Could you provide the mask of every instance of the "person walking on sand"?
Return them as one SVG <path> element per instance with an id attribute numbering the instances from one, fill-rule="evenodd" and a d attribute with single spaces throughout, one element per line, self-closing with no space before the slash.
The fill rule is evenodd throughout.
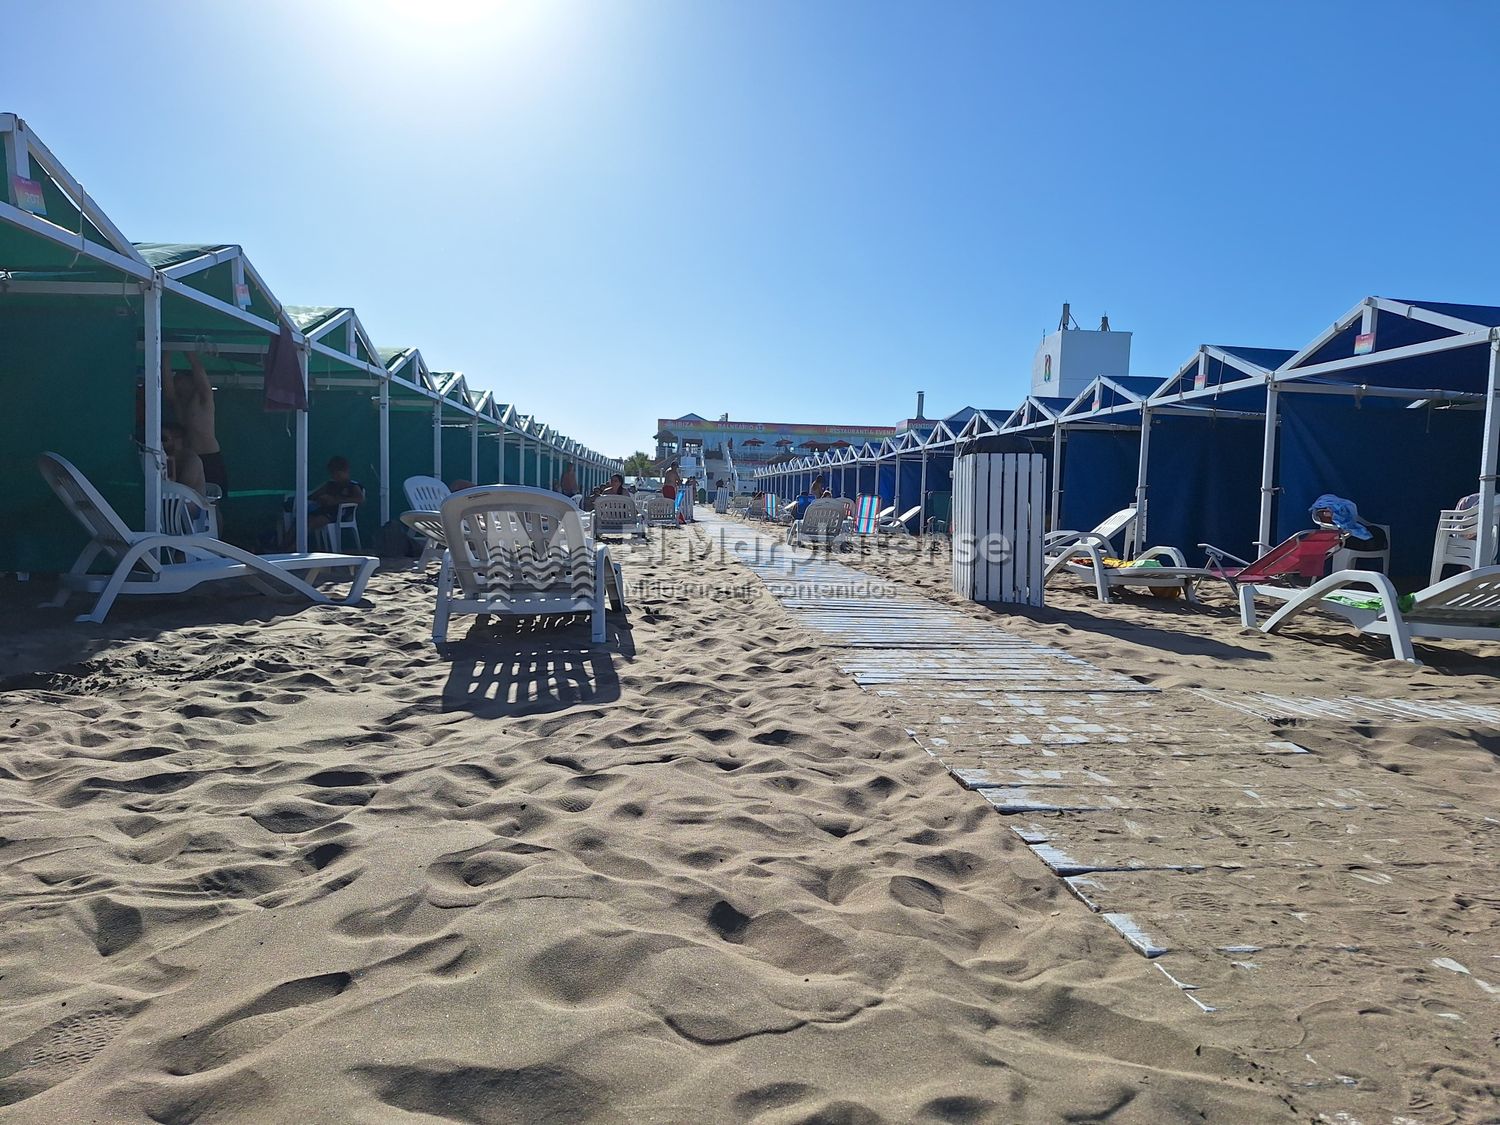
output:
<path id="1" fill-rule="evenodd" d="M 215 406 L 212 387 L 201 359 L 196 351 L 187 353 L 191 371 L 172 371 L 173 353 L 164 351 L 162 359 L 164 396 L 172 403 L 177 422 L 185 434 L 186 448 L 201 460 L 205 483 L 217 485 L 223 497 L 229 494 L 227 471 L 216 435 Z"/>

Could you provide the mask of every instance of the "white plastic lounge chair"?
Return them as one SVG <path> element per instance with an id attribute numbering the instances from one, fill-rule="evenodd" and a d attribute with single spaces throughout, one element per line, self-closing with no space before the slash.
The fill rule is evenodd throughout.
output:
<path id="1" fill-rule="evenodd" d="M 1050 565 L 1069 547 L 1093 543 L 1106 552 L 1113 552 L 1112 540 L 1117 536 L 1124 534 L 1124 540 L 1121 558 L 1132 559 L 1136 548 L 1136 507 L 1132 505 L 1114 513 L 1102 521 L 1093 530 L 1084 532 L 1061 530 L 1048 533 L 1044 538 L 1044 552 Z"/>
<path id="2" fill-rule="evenodd" d="M 61 576 L 58 595 L 47 605 L 60 608 L 74 592 L 99 593 L 92 611 L 75 619 L 102 624 L 118 595 L 169 595 L 183 593 L 207 582 L 243 578 L 268 595 L 286 591 L 324 605 L 332 599 L 311 585 L 322 570 L 349 570 L 352 585 L 342 604 L 357 603 L 379 560 L 373 557 L 332 554 L 289 554 L 258 556 L 207 535 L 177 535 L 133 532 L 76 467 L 59 455 L 48 452 L 38 457 L 38 468 L 53 491 L 92 537 L 68 573 Z M 89 574 L 91 566 L 102 556 L 113 565 L 110 574 Z M 167 548 L 185 561 L 174 562 L 158 560 L 157 552 Z"/>
<path id="3" fill-rule="evenodd" d="M 445 500 L 440 512 L 448 547 L 439 576 L 433 634 L 434 644 L 445 644 L 449 617 L 454 613 L 524 616 L 591 614 L 591 640 L 602 643 L 606 637 L 605 604 L 617 611 L 625 608 L 621 569 L 611 562 L 608 548 L 585 537 L 577 508 L 569 499 L 546 489 L 492 485 L 463 490 Z"/>
<path id="4" fill-rule="evenodd" d="M 1401 600 L 1391 579 L 1379 571 L 1341 570 L 1305 589 L 1243 584 L 1239 589 L 1242 624 L 1271 634 L 1298 614 L 1315 607 L 1344 617 L 1362 633 L 1389 637 L 1395 658 L 1417 665 L 1412 638 L 1500 640 L 1500 567 L 1492 566 L 1469 571 L 1435 583 L 1413 595 L 1408 609 L 1400 609 Z M 1254 600 L 1257 596 L 1284 603 L 1257 627 Z"/>
<path id="5" fill-rule="evenodd" d="M 831 549 L 842 549 L 847 546 L 852 527 L 846 502 L 840 499 L 825 497 L 813 501 L 798 519 L 790 525 L 787 535 L 788 544 L 798 546 L 825 547 Z"/>
<path id="6" fill-rule="evenodd" d="M 1092 579 L 1099 601 L 1109 601 L 1112 590 L 1129 587 L 1147 588 L 1154 594 L 1159 590 L 1179 589 L 1188 602 L 1195 602 L 1194 585 L 1199 579 L 1214 576 L 1210 570 L 1188 566 L 1180 550 L 1174 547 L 1156 547 L 1148 549 L 1125 566 L 1108 566 L 1104 561 L 1110 549 L 1092 540 L 1075 543 L 1047 561 L 1043 581 L 1049 581 L 1057 574 L 1065 572 Z"/>
<path id="7" fill-rule="evenodd" d="M 920 514 L 921 506 L 917 505 L 898 515 L 893 515 L 879 519 L 877 523 L 877 530 L 879 534 L 911 535 L 909 522 Z"/>
<path id="8" fill-rule="evenodd" d="M 641 516 L 648 527 L 679 527 L 674 501 L 654 494 L 641 507 Z"/>
<path id="9" fill-rule="evenodd" d="M 592 532 L 595 537 L 646 537 L 646 525 L 634 499 L 627 495 L 604 494 L 595 498 L 593 511 Z"/>
<path id="10" fill-rule="evenodd" d="M 419 571 L 424 570 L 431 561 L 441 559 L 443 553 L 447 548 L 447 542 L 440 514 L 437 510 L 414 510 L 402 513 L 399 518 L 414 536 L 419 537 L 423 547 L 414 569 Z"/>

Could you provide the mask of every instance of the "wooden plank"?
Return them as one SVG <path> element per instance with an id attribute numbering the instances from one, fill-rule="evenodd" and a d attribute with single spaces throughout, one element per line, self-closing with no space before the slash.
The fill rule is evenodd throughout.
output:
<path id="1" fill-rule="evenodd" d="M 1493 865 L 1500 856 L 1500 834 L 1477 818 L 1454 819 L 1455 814 L 1432 810 L 1396 819 L 1381 810 L 1357 807 L 1346 810 L 1293 811 L 1272 809 L 1230 809 L 1210 811 L 1175 808 L 1166 810 L 1142 809 L 1086 815 L 1024 814 L 1013 817 L 1012 831 L 1031 844 L 1045 844 L 1067 855 L 1075 869 L 1063 874 L 1142 867 L 1243 867 L 1295 863 L 1319 866 L 1362 864 L 1379 868 L 1412 863 L 1423 857 L 1441 856 L 1445 861 Z"/>

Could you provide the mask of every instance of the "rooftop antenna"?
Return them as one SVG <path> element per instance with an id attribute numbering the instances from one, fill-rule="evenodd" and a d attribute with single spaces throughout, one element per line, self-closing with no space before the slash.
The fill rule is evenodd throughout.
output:
<path id="1" fill-rule="evenodd" d="M 1059 331 L 1065 331 L 1079 326 L 1073 317 L 1070 310 L 1070 303 L 1064 302 L 1061 316 L 1059 324 Z"/>
<path id="2" fill-rule="evenodd" d="M 1109 320 L 1107 314 L 1101 317 L 1101 319 L 1099 331 L 1104 332 L 1109 332 L 1110 330 Z"/>

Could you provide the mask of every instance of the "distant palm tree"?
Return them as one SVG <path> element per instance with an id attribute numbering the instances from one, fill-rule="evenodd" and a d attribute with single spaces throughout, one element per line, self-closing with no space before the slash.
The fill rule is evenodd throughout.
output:
<path id="1" fill-rule="evenodd" d="M 633 452 L 624 462 L 623 469 L 624 476 L 649 476 L 653 474 L 654 468 L 654 460 L 648 453 L 641 451 Z"/>

